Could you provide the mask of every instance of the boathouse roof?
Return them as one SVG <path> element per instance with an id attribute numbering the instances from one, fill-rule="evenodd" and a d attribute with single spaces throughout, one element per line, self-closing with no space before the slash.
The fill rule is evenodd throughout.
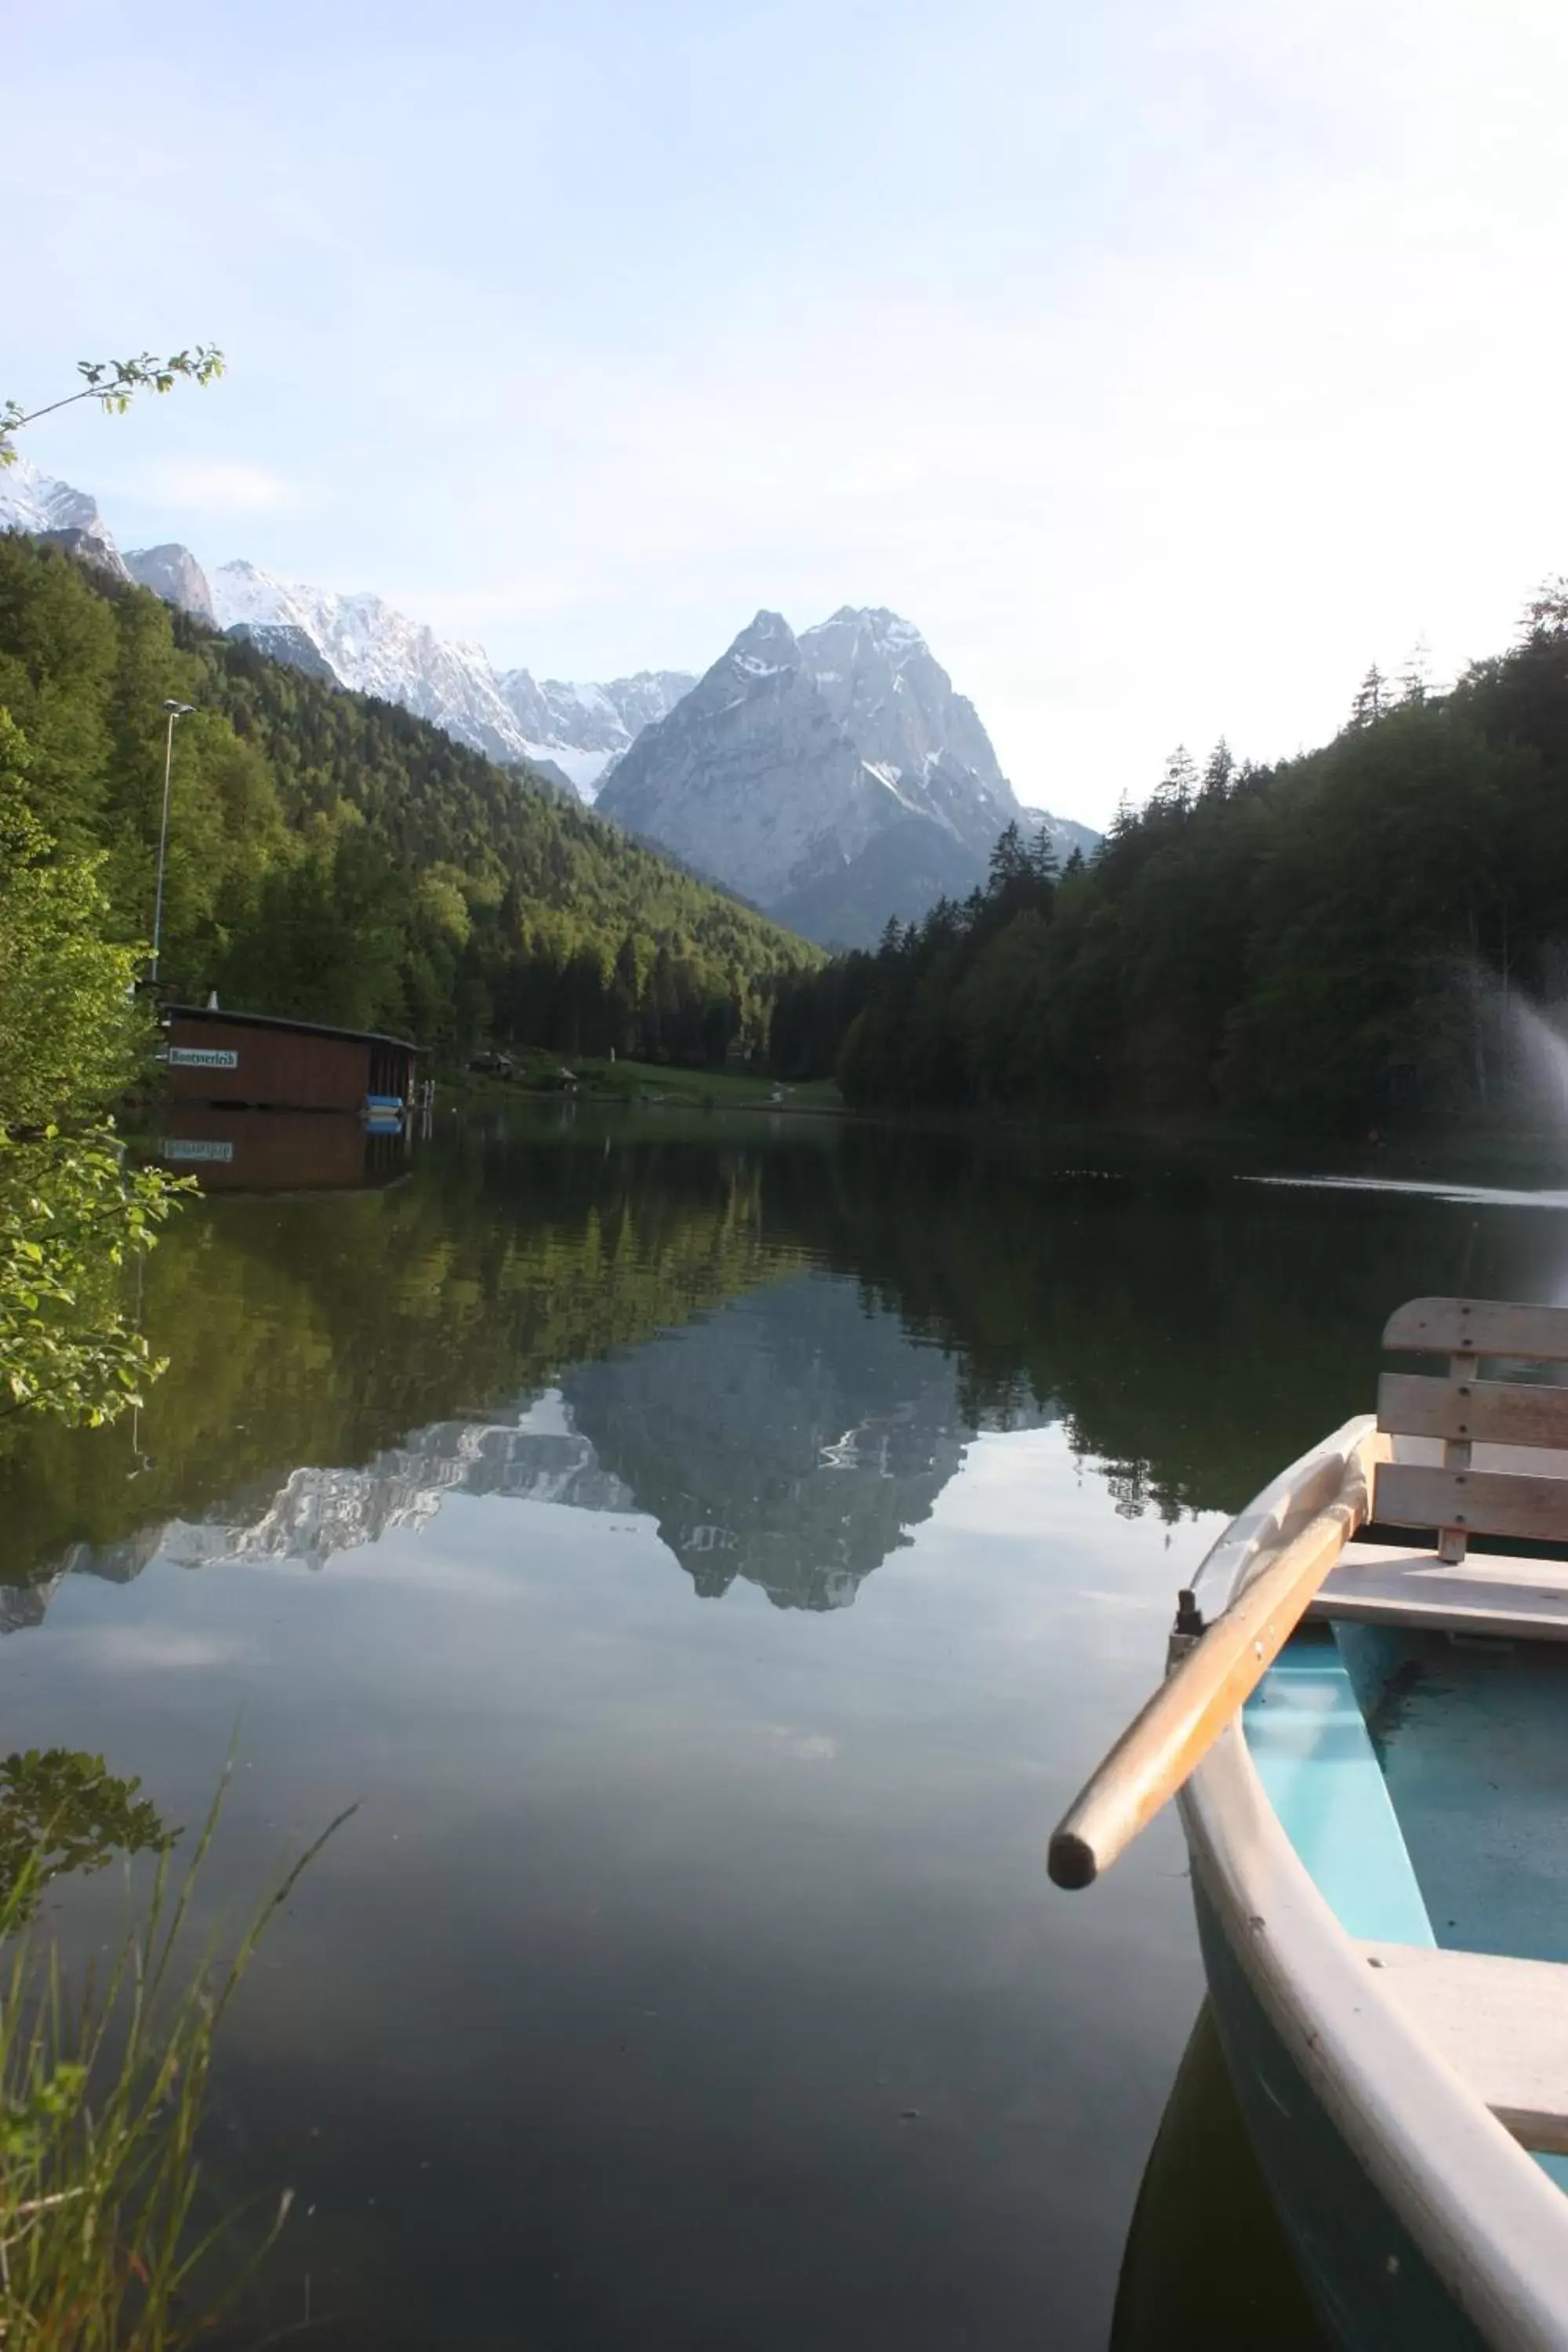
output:
<path id="1" fill-rule="evenodd" d="M 174 1020 L 195 1021 L 321 1037 L 358 1044 L 388 1046 L 416 1055 L 424 1050 L 413 1042 L 384 1033 L 370 1032 L 236 1009 L 170 1003 L 161 1008 L 160 1020 L 165 1024 Z"/>

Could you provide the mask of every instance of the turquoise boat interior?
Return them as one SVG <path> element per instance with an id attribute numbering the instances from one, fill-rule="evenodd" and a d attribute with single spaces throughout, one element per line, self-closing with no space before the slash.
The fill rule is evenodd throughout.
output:
<path id="1" fill-rule="evenodd" d="M 1356 1939 L 1568 1963 L 1568 1644 L 1333 1621 L 1301 1626 L 1248 1700 L 1244 1716 L 1247 1743 L 1270 1803 L 1301 1862 L 1347 1933 Z M 1568 2157 L 1536 2152 L 1534 2161 L 1568 2193 Z"/>

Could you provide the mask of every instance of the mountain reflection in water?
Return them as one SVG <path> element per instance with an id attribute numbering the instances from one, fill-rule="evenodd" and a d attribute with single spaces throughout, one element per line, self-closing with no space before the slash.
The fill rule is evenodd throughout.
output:
<path id="1" fill-rule="evenodd" d="M 649 1517 L 702 1597 L 719 1597 L 739 1575 L 785 1608 L 832 1609 L 849 1605 L 859 1582 L 906 1540 L 960 1465 L 973 1424 L 963 1418 L 953 1364 L 932 1349 L 912 1357 L 895 1315 L 865 1309 L 842 1286 L 809 1275 L 795 1276 L 642 1345 L 566 1371 L 559 1387 L 520 1401 L 495 1420 L 446 1420 L 417 1430 L 360 1466 L 299 1465 L 260 1508 L 217 1505 L 198 1519 L 172 1518 L 105 1546 L 74 1545 L 50 1574 L 20 1591 L 0 1589 L 0 1627 L 39 1622 L 60 1573 L 89 1573 L 121 1582 L 159 1557 L 186 1569 L 238 1559 L 291 1559 L 323 1569 L 334 1555 L 432 1519 L 449 1493 Z M 1014 1425 L 1038 1425 L 1053 1416 L 1037 1410 Z"/>

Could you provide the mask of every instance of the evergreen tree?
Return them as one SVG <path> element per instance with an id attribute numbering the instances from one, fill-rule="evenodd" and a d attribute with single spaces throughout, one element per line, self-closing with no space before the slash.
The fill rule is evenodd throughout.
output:
<path id="1" fill-rule="evenodd" d="M 1011 882 L 1026 877 L 1030 870 L 1029 858 L 1017 821 L 1010 821 L 1000 835 L 990 854 L 988 869 L 992 890 L 1005 887 Z"/>
<path id="2" fill-rule="evenodd" d="M 1425 636 L 1418 637 L 1402 665 L 1399 682 L 1401 702 L 1405 704 L 1420 704 L 1425 702 L 1430 689 L 1430 654 Z"/>
<path id="3" fill-rule="evenodd" d="M 1223 801 L 1229 790 L 1236 772 L 1236 763 L 1226 738 L 1221 735 L 1210 754 L 1203 773 L 1201 797 L 1208 803 Z"/>
<path id="4" fill-rule="evenodd" d="M 1161 781 L 1152 795 L 1154 807 L 1164 813 L 1183 814 L 1190 808 L 1198 782 L 1196 766 L 1185 745 L 1180 743 L 1168 759 Z"/>

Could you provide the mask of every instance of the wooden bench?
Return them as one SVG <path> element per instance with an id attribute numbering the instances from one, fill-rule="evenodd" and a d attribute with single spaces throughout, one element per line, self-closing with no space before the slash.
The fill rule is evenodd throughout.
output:
<path id="1" fill-rule="evenodd" d="M 1370 1967 L 1379 1971 L 1382 1989 L 1524 2147 L 1535 2152 L 1568 2154 L 1568 1967 L 1554 1963 L 1398 1944 L 1363 1942 L 1359 1948 Z"/>
<path id="2" fill-rule="evenodd" d="M 1447 1357 L 1446 1375 L 1385 1372 L 1378 1391 L 1378 1428 L 1392 1439 L 1394 1457 L 1377 1466 L 1371 1510 L 1376 1528 L 1436 1529 L 1436 1548 L 1359 1539 L 1350 1542 L 1312 1604 L 1314 1616 L 1537 1639 L 1568 1640 L 1568 1387 L 1482 1377 L 1488 1360 L 1568 1365 L 1568 1308 L 1429 1297 L 1397 1308 L 1384 1331 L 1385 1349 Z M 1520 1539 L 1561 1548 L 1562 1559 L 1468 1550 L 1472 1536 Z"/>

